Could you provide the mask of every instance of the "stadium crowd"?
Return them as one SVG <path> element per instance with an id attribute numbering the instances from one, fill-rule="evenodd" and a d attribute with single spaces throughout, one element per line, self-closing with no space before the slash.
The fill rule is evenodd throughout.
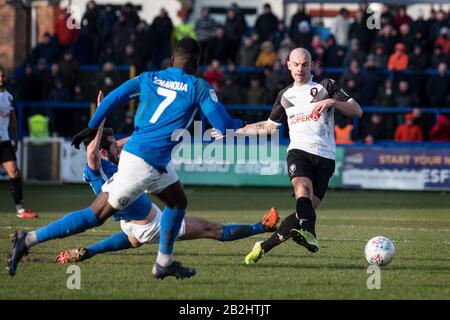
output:
<path id="1" fill-rule="evenodd" d="M 140 19 L 133 4 L 127 3 L 118 11 L 113 5 L 99 6 L 93 1 L 89 1 L 79 29 L 69 30 L 66 26 L 68 15 L 62 14 L 56 24 L 54 34 L 46 33 L 40 43 L 30 52 L 21 73 L 16 72 L 15 89 L 16 99 L 23 101 L 92 101 L 98 88 L 107 94 L 130 75 L 118 72 L 116 65 L 134 65 L 138 72 L 168 67 L 172 44 L 186 35 L 199 40 L 203 50 L 200 69 L 205 79 L 212 84 L 224 104 L 272 105 L 279 90 L 292 82 L 284 66 L 291 48 L 300 46 L 309 49 L 313 56 L 315 81 L 325 76 L 336 79 L 342 88 L 363 106 L 412 107 L 412 113 L 367 113 L 358 130 L 354 130 L 352 122 L 342 117 L 336 118 L 337 142 L 350 143 L 361 138 L 366 144 L 388 139 L 403 141 L 418 141 L 425 140 L 450 141 L 450 123 L 448 117 L 442 113 L 437 120 L 434 114 L 423 112 L 428 107 L 450 107 L 450 77 L 448 71 L 450 59 L 450 14 L 442 10 L 431 11 L 428 20 L 421 11 L 415 20 L 407 15 L 405 6 L 392 7 L 383 4 L 380 29 L 367 29 L 367 2 L 362 2 L 353 14 L 343 7 L 333 20 L 329 35 L 324 39 L 303 4 L 299 5 L 297 11 L 290 21 L 283 21 L 272 12 L 270 5 L 265 4 L 253 27 L 248 25 L 238 5 L 234 4 L 227 10 L 225 24 L 221 25 L 211 16 L 207 8 L 203 9 L 200 18 L 195 21 L 185 19 L 175 26 L 163 7 L 151 23 Z M 79 68 L 84 65 L 101 65 L 101 71 L 86 79 Z M 131 114 L 124 113 L 125 120 L 116 118 L 119 132 L 131 129 Z M 251 120 L 268 116 L 266 111 L 243 114 Z M 253 72 L 238 72 L 240 67 L 253 68 Z M 342 68 L 342 71 L 324 72 L 330 68 Z M 63 114 L 59 116 L 63 121 L 68 117 Z"/>

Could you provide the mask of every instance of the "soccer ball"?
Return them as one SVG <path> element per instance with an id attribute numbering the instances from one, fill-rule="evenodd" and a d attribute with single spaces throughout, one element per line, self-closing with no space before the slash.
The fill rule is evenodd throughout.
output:
<path id="1" fill-rule="evenodd" d="M 378 236 L 373 238 L 368 241 L 365 247 L 365 256 L 367 261 L 371 264 L 375 264 L 379 266 L 387 265 L 393 260 L 395 249 L 393 242 L 389 239 L 383 236 Z"/>

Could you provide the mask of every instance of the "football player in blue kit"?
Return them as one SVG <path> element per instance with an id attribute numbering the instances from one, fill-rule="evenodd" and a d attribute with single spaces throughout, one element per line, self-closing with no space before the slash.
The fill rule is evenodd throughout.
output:
<path id="1" fill-rule="evenodd" d="M 12 237 L 13 245 L 8 262 L 9 275 L 14 276 L 19 262 L 32 246 L 46 241 L 69 236 L 100 225 L 115 213 L 124 209 L 146 191 L 157 196 L 165 205 L 161 218 L 158 254 L 152 272 L 154 277 L 161 279 L 167 276 L 173 276 L 177 278 L 187 278 L 195 275 L 195 269 L 183 266 L 178 262 L 173 260 L 173 249 L 175 240 L 181 227 L 187 205 L 187 199 L 182 186 L 170 164 L 172 150 L 179 141 L 171 136 L 175 130 L 187 128 L 191 123 L 199 107 L 214 128 L 223 133 L 228 129 L 236 129 L 242 127 L 242 120 L 230 118 L 211 86 L 204 80 L 193 75 L 197 70 L 200 53 L 199 43 L 190 38 L 182 38 L 175 46 L 172 56 L 172 67 L 158 72 L 146 72 L 135 78 L 127 81 L 107 95 L 100 104 L 88 126 L 74 137 L 72 143 L 77 149 L 85 139 L 94 137 L 100 124 L 114 108 L 120 104 L 140 95 L 139 105 L 134 121 L 134 132 L 126 143 L 121 154 L 117 173 L 102 187 L 102 191 L 90 206 L 84 209 L 70 213 L 46 226 L 31 232 L 16 230 Z"/>
<path id="2" fill-rule="evenodd" d="M 102 253 L 138 247 L 146 243 L 153 244 L 158 242 L 162 212 L 144 193 L 125 209 L 114 214 L 114 219 L 120 221 L 122 231 L 85 248 L 76 248 L 62 251 L 56 258 L 56 262 L 60 264 L 82 261 Z M 83 142 L 87 151 L 86 155 L 87 161 L 83 175 L 85 181 L 89 183 L 95 194 L 101 193 L 102 186 L 116 173 L 121 149 L 127 138 L 116 141 L 111 128 L 103 129 L 103 120 L 94 139 L 88 139 Z M 190 240 L 204 238 L 214 239 L 220 241 L 232 241 L 267 232 L 274 231 L 280 217 L 275 208 L 271 208 L 263 217 L 261 221 L 254 224 L 232 224 L 224 225 L 193 216 L 186 216 L 183 221 L 177 239 L 182 240 Z"/>

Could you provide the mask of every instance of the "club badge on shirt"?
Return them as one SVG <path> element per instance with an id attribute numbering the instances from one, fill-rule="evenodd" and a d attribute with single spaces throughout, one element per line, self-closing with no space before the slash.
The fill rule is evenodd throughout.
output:
<path id="1" fill-rule="evenodd" d="M 218 102 L 218 98 L 214 90 L 215 89 L 209 89 L 210 96 L 212 100 L 216 103 Z"/>

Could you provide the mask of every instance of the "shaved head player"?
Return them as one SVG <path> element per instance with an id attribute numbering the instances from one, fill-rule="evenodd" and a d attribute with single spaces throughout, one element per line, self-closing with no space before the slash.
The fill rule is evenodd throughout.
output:
<path id="1" fill-rule="evenodd" d="M 291 51 L 287 65 L 294 82 L 279 92 L 268 120 L 248 125 L 238 130 L 237 134 L 263 134 L 272 133 L 284 123 L 288 122 L 290 139 L 287 160 L 288 174 L 295 193 L 296 203 L 294 212 L 283 221 L 278 229 L 269 239 L 255 244 L 253 249 L 245 258 L 245 264 L 255 263 L 273 248 L 291 237 L 299 244 L 305 247 L 312 252 L 317 252 L 319 248 L 315 230 L 316 218 L 315 211 L 325 195 L 329 181 L 335 169 L 334 110 L 338 111 L 349 117 L 362 117 L 362 111 L 358 103 L 339 88 L 336 82 L 331 79 L 325 79 L 319 82 L 315 82 L 311 73 L 312 61 L 310 52 L 303 48 L 297 48 Z"/>

